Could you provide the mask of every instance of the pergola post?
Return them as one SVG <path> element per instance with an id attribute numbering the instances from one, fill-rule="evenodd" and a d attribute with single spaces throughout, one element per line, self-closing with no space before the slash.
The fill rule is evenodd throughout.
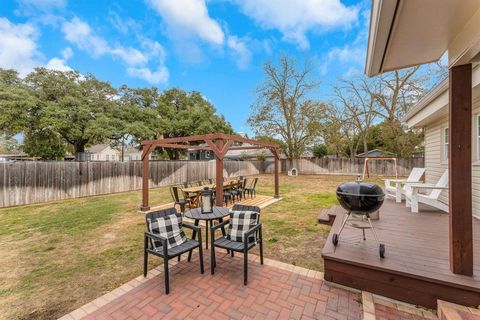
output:
<path id="1" fill-rule="evenodd" d="M 472 144 L 472 64 L 451 67 L 449 71 L 449 234 L 450 268 L 453 273 L 469 276 L 473 276 L 473 241 L 472 218 Z"/>
<path id="2" fill-rule="evenodd" d="M 218 150 L 214 150 L 216 162 L 216 200 L 215 202 L 216 206 L 223 206 L 223 171 L 224 167 L 223 162 L 223 155 L 221 151 L 222 150 L 223 150 L 224 143 L 222 139 L 217 139 L 215 142 L 215 146 L 216 146 Z"/>
<path id="3" fill-rule="evenodd" d="M 271 150 L 274 155 L 274 197 L 278 199 L 279 197 L 280 199 L 279 190 L 279 177 L 280 165 L 279 167 L 280 154 L 277 148 L 272 148 Z"/>
<path id="4" fill-rule="evenodd" d="M 142 160 L 143 167 L 142 170 L 142 204 L 140 208 L 141 211 L 146 211 L 150 210 L 149 201 L 149 156 L 151 149 L 152 145 L 146 145 L 143 147 Z"/>

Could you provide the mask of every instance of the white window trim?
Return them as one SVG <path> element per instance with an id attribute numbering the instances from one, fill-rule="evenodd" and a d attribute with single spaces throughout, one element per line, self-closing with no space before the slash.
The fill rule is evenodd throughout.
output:
<path id="1" fill-rule="evenodd" d="M 473 138 L 474 136 L 475 154 L 473 164 L 477 166 L 478 164 L 480 167 L 480 113 L 479 113 L 474 116 L 474 133 Z"/>
<path id="2" fill-rule="evenodd" d="M 440 152 L 441 152 L 440 156 L 440 160 L 441 164 L 447 164 L 448 162 L 448 148 L 449 140 L 447 143 L 445 140 L 445 135 L 447 130 L 449 130 L 449 128 L 447 127 L 442 127 L 440 134 L 440 144 L 441 142 L 440 148 Z"/>

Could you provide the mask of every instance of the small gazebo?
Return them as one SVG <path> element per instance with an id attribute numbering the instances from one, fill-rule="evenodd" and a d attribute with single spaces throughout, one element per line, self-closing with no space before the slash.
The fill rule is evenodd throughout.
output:
<path id="1" fill-rule="evenodd" d="M 193 136 L 168 138 L 153 140 L 146 140 L 141 142 L 143 150 L 142 157 L 143 166 L 142 183 L 142 198 L 141 211 L 146 211 L 150 210 L 149 201 L 149 154 L 157 147 L 176 149 L 207 150 L 211 151 L 215 154 L 216 164 L 216 206 L 223 206 L 223 171 L 224 167 L 223 162 L 224 157 L 229 150 L 267 149 L 271 151 L 274 156 L 274 180 L 275 186 L 274 197 L 279 199 L 279 165 L 280 153 L 278 145 L 227 134 L 217 133 L 215 134 L 197 135 Z M 235 146 L 235 142 L 248 144 L 248 146 L 241 145 Z M 193 142 L 197 143 L 195 144 L 189 144 Z M 202 143 L 202 145 L 197 144 Z"/>

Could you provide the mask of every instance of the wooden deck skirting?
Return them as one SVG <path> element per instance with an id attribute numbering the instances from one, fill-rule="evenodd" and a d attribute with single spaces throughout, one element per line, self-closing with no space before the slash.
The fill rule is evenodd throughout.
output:
<path id="1" fill-rule="evenodd" d="M 386 259 L 379 259 L 378 249 L 371 233 L 367 229 L 367 241 L 360 240 L 361 231 L 347 227 L 342 234 L 339 245 L 336 249 L 331 242 L 332 234 L 339 230 L 343 214 L 337 215 L 322 253 L 325 269 L 325 280 L 377 294 L 409 303 L 435 309 L 438 299 L 469 306 L 480 306 L 480 221 L 473 219 L 475 258 L 474 277 L 457 275 L 451 272 L 449 267 L 448 226 L 448 215 L 436 212 L 422 212 L 415 214 L 402 204 L 398 205 L 387 199 L 380 211 L 380 221 L 373 222 L 379 238 L 386 245 Z"/>

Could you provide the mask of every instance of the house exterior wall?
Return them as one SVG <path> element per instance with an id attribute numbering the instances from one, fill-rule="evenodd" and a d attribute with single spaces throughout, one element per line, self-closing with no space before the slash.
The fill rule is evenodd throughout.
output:
<path id="1" fill-rule="evenodd" d="M 90 157 L 91 162 L 92 161 L 119 161 L 120 159 L 120 152 L 110 147 L 108 147 L 97 153 L 92 153 Z"/>
<path id="2" fill-rule="evenodd" d="M 443 140 L 445 128 L 448 128 L 448 115 L 436 121 L 425 125 L 425 157 L 426 179 L 426 183 L 436 183 L 445 170 L 448 168 L 448 159 L 445 159 L 444 154 L 446 148 Z M 479 126 L 480 106 L 480 99 L 475 99 L 473 106 L 472 146 L 472 197 L 473 215 L 480 219 L 480 154 L 479 150 L 480 146 L 479 136 L 480 132 Z M 448 191 L 443 191 L 440 198 L 442 202 L 448 203 Z"/>

